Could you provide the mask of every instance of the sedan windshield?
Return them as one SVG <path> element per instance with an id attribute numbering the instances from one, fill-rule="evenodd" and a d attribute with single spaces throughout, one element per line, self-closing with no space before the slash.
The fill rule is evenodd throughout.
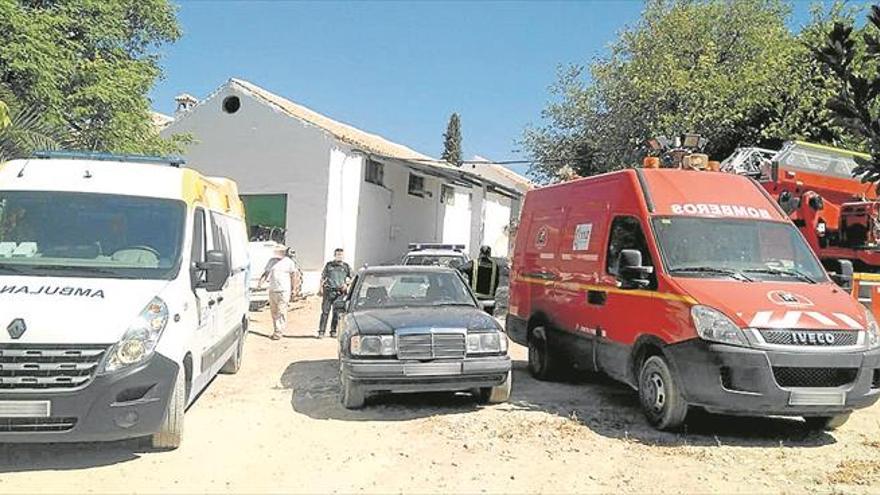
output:
<path id="1" fill-rule="evenodd" d="M 182 201 L 102 194 L 58 192 L 0 191 L 0 275 L 7 274 L 80 277 L 166 279 L 173 278 L 179 266 L 186 208 Z"/>
<path id="2" fill-rule="evenodd" d="M 715 219 L 686 217 L 658 217 L 652 221 L 667 271 L 674 276 L 723 278 L 727 277 L 745 281 L 760 280 L 786 280 L 810 283 L 827 280 L 823 269 L 796 228 L 788 223 L 750 220 Z"/>
<path id="3" fill-rule="evenodd" d="M 354 304 L 355 309 L 366 309 L 419 306 L 475 306 L 473 298 L 459 276 L 453 272 L 401 272 L 367 273 L 358 287 Z"/>

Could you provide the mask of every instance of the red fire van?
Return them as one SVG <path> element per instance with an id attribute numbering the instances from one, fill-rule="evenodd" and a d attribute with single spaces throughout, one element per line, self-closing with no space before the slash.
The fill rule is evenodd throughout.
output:
<path id="1" fill-rule="evenodd" d="M 672 429 L 682 424 L 690 406 L 727 414 L 803 416 L 812 428 L 832 429 L 844 423 L 852 410 L 869 406 L 880 398 L 880 331 L 874 317 L 831 280 L 795 226 L 762 187 L 749 178 L 725 173 L 671 169 L 630 169 L 530 191 L 526 197 L 514 250 L 507 330 L 511 339 L 529 348 L 529 371 L 539 379 L 551 379 L 572 370 L 600 371 L 637 389 L 647 418 L 658 429 Z"/>

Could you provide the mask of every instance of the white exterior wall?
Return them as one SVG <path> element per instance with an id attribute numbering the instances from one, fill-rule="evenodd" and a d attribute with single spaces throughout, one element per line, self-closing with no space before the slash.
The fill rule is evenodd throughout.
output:
<path id="1" fill-rule="evenodd" d="M 442 243 L 455 244 L 464 244 L 467 252 L 471 244 L 470 232 L 471 220 L 471 189 L 459 187 L 455 187 L 455 198 L 453 206 L 443 204 L 443 219 L 442 224 L 443 228 L 442 239 Z"/>
<path id="2" fill-rule="evenodd" d="M 468 248 L 469 257 L 477 258 L 483 240 L 484 220 L 485 216 L 484 209 L 484 199 L 486 192 L 484 188 L 473 187 L 471 195 L 471 200 L 470 204 L 471 210 L 471 219 L 469 225 L 469 234 L 470 240 Z"/>
<path id="3" fill-rule="evenodd" d="M 325 260 L 325 231 L 328 203 L 328 188 L 331 151 L 336 147 L 336 140 L 320 129 L 290 117 L 243 93 L 224 87 L 192 110 L 180 116 L 160 133 L 165 137 L 181 133 L 191 133 L 195 142 L 188 147 L 185 156 L 188 166 L 209 175 L 229 177 L 237 182 L 240 194 L 287 194 L 287 244 L 295 249 L 304 270 L 312 272 L 320 270 Z M 235 114 L 227 114 L 221 108 L 224 98 L 233 94 L 241 99 L 241 107 Z M 307 289 L 312 289 L 314 275 L 307 277 Z"/>
<path id="4" fill-rule="evenodd" d="M 441 185 L 446 183 L 443 179 L 419 173 L 397 163 L 387 161 L 384 165 L 384 185 L 380 186 L 361 180 L 357 228 L 357 265 L 397 263 L 406 252 L 409 242 L 437 242 L 470 244 L 471 209 L 470 204 L 470 189 L 457 187 L 455 205 L 448 206 L 440 202 Z M 421 197 L 408 194 L 409 173 L 423 176 L 425 180 L 425 189 L 431 194 Z"/>
<path id="5" fill-rule="evenodd" d="M 409 168 L 392 162 L 384 163 L 384 186 L 363 181 L 363 172 L 361 178 L 359 209 L 357 225 L 357 253 L 355 261 L 360 266 L 366 263 L 371 265 L 394 263 L 399 262 L 409 242 L 437 242 L 443 230 L 438 228 L 439 204 L 439 181 L 429 176 L 425 176 L 425 189 L 432 194 L 423 198 L 408 194 Z"/>
<path id="6" fill-rule="evenodd" d="M 357 240 L 359 203 L 362 177 L 363 157 L 341 148 L 331 150 L 330 158 L 327 203 L 326 227 L 324 247 L 324 260 L 332 259 L 335 249 L 342 248 L 345 252 L 345 258 L 353 267 L 357 266 Z"/>
<path id="7" fill-rule="evenodd" d="M 511 220 L 512 208 L 511 200 L 504 196 L 491 192 L 486 195 L 484 202 L 484 211 L 483 234 L 481 245 L 488 245 L 492 250 L 493 256 L 507 257 L 509 248 L 509 228 Z"/>

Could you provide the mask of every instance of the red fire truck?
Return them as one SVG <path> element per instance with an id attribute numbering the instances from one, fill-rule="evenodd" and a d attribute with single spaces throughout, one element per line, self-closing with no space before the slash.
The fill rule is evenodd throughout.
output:
<path id="1" fill-rule="evenodd" d="M 854 265 L 855 273 L 852 292 L 866 307 L 873 307 L 872 298 L 880 300 L 876 293 L 880 286 L 880 205 L 874 184 L 863 183 L 852 175 L 859 159 L 870 159 L 869 155 L 805 142 L 794 141 L 786 143 L 779 152 L 750 148 L 740 149 L 721 164 L 721 170 L 750 176 L 758 180 L 790 217 L 827 269 L 837 272 L 841 260 L 848 260 Z M 874 311 L 880 315 L 880 303 Z"/>
<path id="2" fill-rule="evenodd" d="M 601 371 L 637 389 L 647 419 L 660 430 L 679 427 L 692 407 L 731 414 L 803 416 L 811 427 L 832 429 L 844 423 L 852 410 L 869 406 L 880 398 L 880 331 L 874 317 L 831 280 L 806 241 L 784 211 L 765 189 L 749 178 L 725 173 L 659 168 L 625 170 L 533 190 L 526 195 L 512 263 L 508 333 L 513 341 L 529 347 L 529 371 L 540 380 L 563 377 L 572 370 Z"/>

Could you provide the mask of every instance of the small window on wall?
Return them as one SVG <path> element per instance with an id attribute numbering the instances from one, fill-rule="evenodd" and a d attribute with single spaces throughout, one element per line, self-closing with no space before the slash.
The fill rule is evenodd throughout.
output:
<path id="1" fill-rule="evenodd" d="M 410 173 L 409 177 L 408 190 L 409 194 L 420 197 L 426 197 L 425 185 L 424 177 Z"/>
<path id="2" fill-rule="evenodd" d="M 440 202 L 449 206 L 455 206 L 455 188 L 445 184 L 441 186 L 441 193 Z"/>
<path id="3" fill-rule="evenodd" d="M 365 181 L 369 183 L 375 184 L 380 186 L 384 186 L 384 165 L 381 163 L 367 158 L 365 174 Z"/>

